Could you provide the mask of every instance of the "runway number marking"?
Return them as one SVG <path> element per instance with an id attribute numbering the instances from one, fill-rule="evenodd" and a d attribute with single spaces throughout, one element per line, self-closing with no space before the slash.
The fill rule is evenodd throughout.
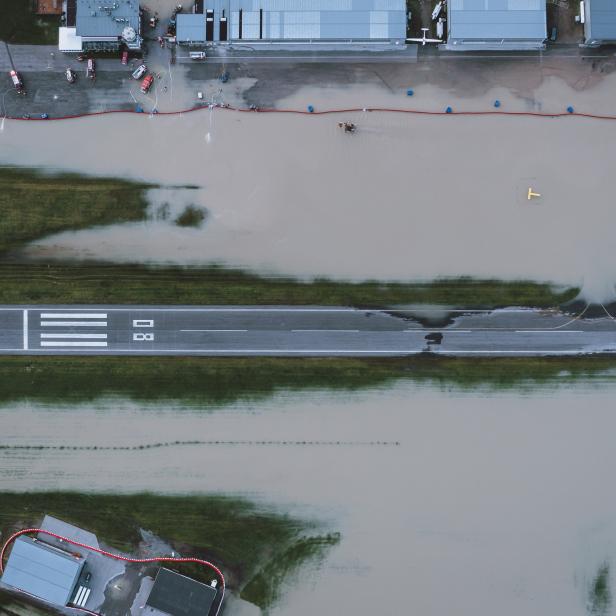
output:
<path id="1" fill-rule="evenodd" d="M 135 342 L 154 342 L 154 333 L 133 332 L 132 339 Z M 134 328 L 154 328 L 154 320 L 141 320 L 137 319 L 132 322 Z"/>
<path id="2" fill-rule="evenodd" d="M 133 333 L 133 341 L 154 341 L 154 334 L 152 333 Z"/>

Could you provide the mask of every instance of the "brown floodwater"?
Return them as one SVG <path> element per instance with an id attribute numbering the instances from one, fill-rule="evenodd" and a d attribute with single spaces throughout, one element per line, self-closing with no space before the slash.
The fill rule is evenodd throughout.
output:
<path id="1" fill-rule="evenodd" d="M 150 221 L 60 234 L 34 243 L 25 253 L 32 258 L 89 257 L 109 260 L 196 264 L 216 262 L 267 273 L 345 279 L 420 279 L 459 275 L 544 280 L 570 285 L 583 285 L 587 298 L 603 300 L 613 295 L 616 270 L 612 256 L 616 211 L 612 203 L 616 180 L 612 169 L 616 146 L 608 134 L 616 124 L 579 118 L 543 119 L 515 117 L 433 117 L 363 112 L 322 117 L 240 113 L 214 109 L 175 117 L 119 115 L 61 122 L 5 122 L 0 137 L 0 162 L 130 177 L 167 186 L 197 185 L 178 201 L 194 201 L 210 213 L 202 229 L 181 229 L 155 215 L 161 195 L 153 195 Z M 610 111 L 616 76 L 610 75 L 591 90 L 576 91 L 555 78 L 545 79 L 530 101 L 500 87 L 478 97 L 453 98 L 449 90 L 424 85 L 411 100 L 415 108 L 490 109 L 495 97 L 503 101 L 503 109 L 562 111 L 567 104 L 595 112 Z M 411 106 L 407 97 L 372 87 L 303 89 L 278 104 L 282 107 L 369 105 Z M 337 126 L 339 119 L 356 122 L 358 133 L 346 136 Z M 528 187 L 542 195 L 528 202 Z"/>
<path id="2" fill-rule="evenodd" d="M 613 408 L 616 386 L 610 383 L 527 393 L 449 392 L 404 383 L 394 389 L 351 394 L 281 394 L 266 402 L 241 404 L 208 412 L 171 405 L 141 405 L 113 398 L 78 407 L 24 404 L 1 407 L 2 445 L 128 446 L 187 439 L 233 441 L 237 444 L 188 446 L 136 451 L 2 449 L 0 490 L 79 490 L 105 492 L 238 493 L 277 507 L 282 511 L 320 519 L 343 537 L 320 565 L 306 567 L 286 587 L 284 597 L 271 614 L 300 616 L 351 613 L 359 615 L 416 613 L 428 616 L 492 614 L 511 616 L 584 616 L 590 583 L 602 563 L 612 563 L 616 554 L 616 497 L 612 488 L 616 456 L 613 440 L 616 424 Z M 321 445 L 283 445 L 292 441 L 316 441 Z M 279 444 L 249 444 L 259 439 Z M 347 445 L 324 444 L 343 440 Z"/>

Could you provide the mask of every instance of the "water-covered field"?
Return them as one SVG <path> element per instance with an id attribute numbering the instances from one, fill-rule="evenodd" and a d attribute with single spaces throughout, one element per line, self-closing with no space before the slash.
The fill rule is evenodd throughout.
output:
<path id="1" fill-rule="evenodd" d="M 616 276 L 611 256 L 616 212 L 609 199 L 615 188 L 611 162 L 615 155 L 610 122 L 577 118 L 421 116 L 362 112 L 322 117 L 240 113 L 215 109 L 179 116 L 112 116 L 62 122 L 5 122 L 0 138 L 2 162 L 143 179 L 164 186 L 195 186 L 191 190 L 153 191 L 150 221 L 66 233 L 34 243 L 27 254 L 42 257 L 91 257 L 109 260 L 204 264 L 214 262 L 265 272 L 352 279 L 411 279 L 461 275 L 549 280 L 574 286 L 582 284 L 588 298 L 602 300 L 612 295 Z M 563 111 L 565 100 L 591 111 L 607 111 L 614 84 L 611 74 L 595 90 L 578 92 L 557 80 L 542 84 L 532 103 L 501 90 L 452 102 L 457 109 L 490 109 L 490 99 L 501 97 L 504 108 Z M 300 108 L 308 98 L 319 107 L 371 104 L 411 106 L 405 99 L 372 88 L 338 89 L 301 91 L 279 105 Z M 167 202 L 172 213 L 193 202 L 209 212 L 202 228 L 179 228 L 172 217 L 160 218 Z M 413 99 L 413 108 L 438 108 L 451 93 L 427 85 Z M 339 120 L 352 120 L 359 127 L 355 135 L 346 135 L 336 126 Z M 529 187 L 542 197 L 527 201 Z"/>
<path id="2" fill-rule="evenodd" d="M 235 493 L 278 506 L 283 511 L 322 520 L 341 532 L 341 543 L 329 551 L 324 561 L 305 568 L 289 582 L 273 614 L 324 614 L 398 614 L 407 610 L 428 615 L 482 613 L 581 616 L 598 600 L 593 589 L 602 569 L 610 593 L 609 569 L 615 556 L 616 502 L 611 485 L 616 456 L 612 442 L 616 421 L 612 409 L 616 386 L 609 380 L 599 384 L 512 393 L 446 391 L 405 383 L 390 389 L 347 394 L 279 394 L 267 402 L 245 403 L 209 411 L 172 405 L 138 404 L 115 398 L 77 406 L 47 406 L 25 402 L 7 405 L 0 410 L 4 449 L 0 450 L 1 490 L 81 490 L 98 492 Z M 142 450 L 140 445 L 205 440 L 205 445 L 172 445 Z"/>

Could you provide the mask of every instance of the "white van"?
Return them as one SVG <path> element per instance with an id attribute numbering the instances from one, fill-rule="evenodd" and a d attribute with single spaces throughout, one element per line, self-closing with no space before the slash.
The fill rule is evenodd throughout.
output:
<path id="1" fill-rule="evenodd" d="M 202 51 L 192 51 L 188 53 L 191 60 L 202 60 L 206 59 L 206 52 Z"/>

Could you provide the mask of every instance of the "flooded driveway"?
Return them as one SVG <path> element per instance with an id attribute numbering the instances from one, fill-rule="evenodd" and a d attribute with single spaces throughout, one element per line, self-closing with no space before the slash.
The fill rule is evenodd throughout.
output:
<path id="1" fill-rule="evenodd" d="M 274 614 L 299 616 L 353 613 L 357 615 L 419 613 L 429 616 L 487 614 L 584 616 L 594 579 L 613 562 L 616 546 L 616 498 L 611 488 L 616 456 L 612 441 L 616 423 L 612 409 L 616 387 L 610 380 L 604 384 L 517 394 L 448 392 L 404 383 L 392 390 L 339 395 L 332 394 L 280 395 L 266 403 L 245 403 L 211 412 L 168 406 L 137 406 L 118 398 L 79 408 L 33 406 L 26 403 L 0 409 L 2 437 L 0 490 L 76 490 L 115 492 L 238 493 L 279 505 L 281 511 L 317 516 L 342 533 L 342 542 L 320 563 L 304 569 L 292 580 Z M 140 445 L 197 439 L 210 443 L 140 449 Z"/>

